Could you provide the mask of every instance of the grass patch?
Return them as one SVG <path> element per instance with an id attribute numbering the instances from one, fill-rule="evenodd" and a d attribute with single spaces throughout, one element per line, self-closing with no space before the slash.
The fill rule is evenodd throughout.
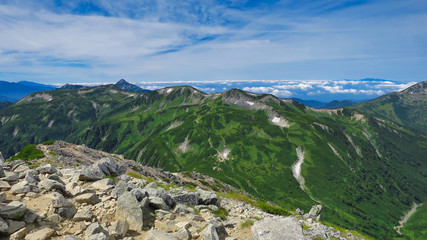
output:
<path id="1" fill-rule="evenodd" d="M 144 177 L 138 173 L 134 172 L 127 172 L 126 175 L 127 175 L 134 178 L 140 179 L 144 179 Z M 148 182 L 148 179 L 147 180 Z M 154 179 L 153 180 L 154 182 Z"/>
<path id="2" fill-rule="evenodd" d="M 241 226 L 242 228 L 246 228 L 251 227 L 254 223 L 254 221 L 252 220 L 247 220 L 243 222 L 242 221 Z"/>
<path id="3" fill-rule="evenodd" d="M 211 212 L 214 214 L 219 217 L 223 220 L 226 220 L 228 215 L 228 213 L 226 209 L 222 207 L 219 207 L 218 210 Z"/>
<path id="4" fill-rule="evenodd" d="M 257 207 L 266 212 L 269 213 L 277 215 L 281 215 L 288 216 L 292 214 L 287 210 L 283 208 L 278 206 L 274 206 L 267 203 L 263 201 L 257 201 L 256 206 Z"/>
<path id="5" fill-rule="evenodd" d="M 51 140 L 49 141 L 44 142 L 41 144 L 46 145 L 53 145 L 55 142 L 55 140 Z"/>
<path id="6" fill-rule="evenodd" d="M 303 223 L 302 226 L 304 230 L 308 230 L 310 227 L 307 225 Z"/>
<path id="7" fill-rule="evenodd" d="M 49 154 L 51 154 L 51 155 L 56 157 L 58 155 L 54 152 L 50 151 Z"/>
<path id="8" fill-rule="evenodd" d="M 39 159 L 45 157 L 45 156 L 42 151 L 36 148 L 36 145 L 32 144 L 25 146 L 17 155 L 16 155 L 10 158 L 8 161 L 12 161 L 20 159 L 26 161 L 26 160 Z"/>
<path id="9" fill-rule="evenodd" d="M 110 178 L 111 179 L 116 183 L 120 182 L 118 181 L 120 180 L 113 176 L 108 176 L 105 178 Z"/>

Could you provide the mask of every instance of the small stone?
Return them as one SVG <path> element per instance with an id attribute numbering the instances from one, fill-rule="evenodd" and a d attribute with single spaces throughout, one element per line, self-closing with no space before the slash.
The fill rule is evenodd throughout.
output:
<path id="1" fill-rule="evenodd" d="M 57 169 L 50 164 L 46 164 L 36 168 L 35 170 L 40 173 L 43 174 L 52 174 L 57 172 Z"/>
<path id="2" fill-rule="evenodd" d="M 22 165 L 18 165 L 13 168 L 13 171 L 16 173 L 24 172 L 30 170 L 28 166 L 25 164 L 20 164 Z"/>
<path id="3" fill-rule="evenodd" d="M 219 237 L 217 232 L 215 228 L 212 224 L 209 224 L 201 233 L 200 231 L 200 236 L 205 240 L 219 240 Z"/>
<path id="4" fill-rule="evenodd" d="M 25 240 L 44 240 L 48 238 L 53 235 L 55 231 L 53 229 L 47 228 L 43 228 L 27 235 L 26 234 Z"/>
<path id="5" fill-rule="evenodd" d="M 19 179 L 19 175 L 13 172 L 5 172 L 6 177 L 3 178 L 4 181 L 11 182 L 18 181 Z"/>
<path id="6" fill-rule="evenodd" d="M 82 239 L 71 235 L 67 235 L 61 240 L 82 240 Z"/>
<path id="7" fill-rule="evenodd" d="M 177 240 L 177 238 L 173 236 L 174 235 L 162 231 L 156 230 L 152 230 L 148 231 L 146 236 L 146 240 Z"/>
<path id="8" fill-rule="evenodd" d="M 72 219 L 76 213 L 77 212 L 77 208 L 76 210 L 75 206 L 71 206 L 73 207 L 62 207 L 55 210 L 56 213 L 62 217 L 68 219 Z"/>
<path id="9" fill-rule="evenodd" d="M 87 227 L 85 231 L 85 236 L 89 236 L 94 235 L 100 233 L 106 233 L 104 234 L 108 235 L 108 233 L 98 222 L 94 222 Z"/>
<path id="10" fill-rule="evenodd" d="M 7 233 L 8 231 L 8 225 L 6 221 L 2 218 L 0 216 L 0 233 Z"/>
<path id="11" fill-rule="evenodd" d="M 129 225 L 126 220 L 122 219 L 119 220 L 113 223 L 111 227 L 110 226 L 110 231 L 108 232 L 112 233 L 110 234 L 117 238 L 123 238 L 126 234 L 129 229 Z"/>
<path id="12" fill-rule="evenodd" d="M 29 229 L 25 227 L 17 231 L 11 235 L 10 236 L 10 240 L 19 240 L 24 239 L 24 238 L 27 234 L 29 231 Z"/>
<path id="13" fill-rule="evenodd" d="M 24 216 L 24 221 L 27 223 L 34 223 L 38 217 L 38 216 L 35 212 L 31 210 L 27 210 Z"/>
<path id="14" fill-rule="evenodd" d="M 190 240 L 192 237 L 190 232 L 185 228 L 181 228 L 181 229 L 173 234 L 178 240 Z"/>
<path id="15" fill-rule="evenodd" d="M 4 206 L 0 206 L 0 217 L 2 217 L 8 219 L 18 220 L 22 219 L 24 215 L 27 210 L 26 206 L 24 203 L 17 201 L 13 201 L 8 204 Z"/>
<path id="16" fill-rule="evenodd" d="M 168 207 L 162 198 L 158 197 L 149 197 L 149 202 L 150 206 L 151 206 L 156 209 L 168 210 L 169 209 Z"/>
<path id="17" fill-rule="evenodd" d="M 38 183 L 38 187 L 42 189 L 44 189 L 50 191 L 56 189 L 60 191 L 65 192 L 65 186 L 61 183 L 55 180 L 49 179 L 45 179 L 43 180 L 42 180 Z"/>
<path id="18" fill-rule="evenodd" d="M 7 220 L 9 226 L 8 230 L 8 234 L 11 234 L 25 227 L 25 222 L 23 221 L 19 221 Z"/>
<path id="19" fill-rule="evenodd" d="M 72 202 L 66 199 L 65 198 L 62 194 L 55 192 L 48 196 L 51 198 L 52 198 L 52 207 L 56 208 L 67 207 L 72 207 L 75 205 Z"/>
<path id="20" fill-rule="evenodd" d="M 10 184 L 6 181 L 0 181 L 0 190 L 2 191 L 6 191 L 10 189 L 11 188 Z"/>
<path id="21" fill-rule="evenodd" d="M 32 191 L 32 187 L 26 181 L 22 181 L 12 186 L 10 190 L 11 193 L 16 195 L 17 194 L 27 193 Z"/>
<path id="22" fill-rule="evenodd" d="M 4 170 L 2 166 L 2 164 L 0 164 L 0 178 L 2 178 L 6 176 Z M 1 151 L 0 153 L 1 155 Z M 1 158 L 0 160 L 1 162 Z"/>
<path id="23" fill-rule="evenodd" d="M 102 233 L 99 233 L 86 237 L 86 240 L 109 240 L 109 238 L 106 233 L 100 232 Z"/>

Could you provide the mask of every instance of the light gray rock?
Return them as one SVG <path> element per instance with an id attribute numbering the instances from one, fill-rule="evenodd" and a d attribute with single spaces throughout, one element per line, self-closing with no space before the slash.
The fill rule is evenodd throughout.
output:
<path id="1" fill-rule="evenodd" d="M 100 201 L 99 197 L 94 193 L 85 193 L 87 194 L 77 195 L 79 196 L 75 197 L 75 201 L 81 203 L 85 203 L 93 205 L 99 203 Z"/>
<path id="2" fill-rule="evenodd" d="M 54 190 L 56 189 L 60 191 L 65 192 L 65 186 L 61 183 L 55 180 L 49 179 L 43 179 L 45 180 L 41 180 L 38 184 L 38 187 L 42 189 L 45 189 L 49 191 Z"/>
<path id="3" fill-rule="evenodd" d="M 57 169 L 50 164 L 46 164 L 36 168 L 35 170 L 41 174 L 52 174 L 57 172 Z"/>
<path id="4" fill-rule="evenodd" d="M 154 188 L 155 190 L 158 186 L 159 185 L 155 182 L 152 182 L 148 184 L 145 186 L 145 189 L 150 188 Z"/>
<path id="5" fill-rule="evenodd" d="M 99 165 L 91 165 L 90 167 L 82 171 L 79 175 L 79 180 L 86 181 L 94 181 L 103 179 L 105 176 L 105 175 L 102 170 L 97 166 Z"/>
<path id="6" fill-rule="evenodd" d="M 184 227 L 182 228 L 173 234 L 175 238 L 176 237 L 179 240 L 188 240 L 192 239 L 192 236 L 190 232 Z"/>
<path id="7" fill-rule="evenodd" d="M 70 201 L 66 199 L 65 198 L 62 194 L 56 192 L 49 195 L 49 196 L 52 200 L 52 207 L 56 208 L 67 207 L 71 207 L 75 205 Z"/>
<path id="8" fill-rule="evenodd" d="M 29 228 L 28 228 L 25 227 L 21 229 L 15 232 L 11 235 L 10 236 L 10 240 L 20 240 L 24 239 L 24 238 L 27 234 L 29 232 Z"/>
<path id="9" fill-rule="evenodd" d="M 135 188 L 130 191 L 130 193 L 134 195 L 137 199 L 139 201 L 140 201 L 144 198 L 146 197 L 146 196 L 141 188 L 137 187 L 139 188 Z"/>
<path id="10" fill-rule="evenodd" d="M 13 201 L 6 205 L 0 205 L 0 217 L 8 219 L 19 220 L 21 220 L 27 210 L 26 206 L 24 203 L 17 201 Z"/>
<path id="11" fill-rule="evenodd" d="M 19 173 L 28 171 L 30 170 L 27 164 L 19 164 L 21 165 L 17 165 L 12 168 L 15 173 Z"/>
<path id="12" fill-rule="evenodd" d="M 94 222 L 87 227 L 85 231 L 85 235 L 86 237 L 100 233 L 102 233 L 107 236 L 109 236 L 108 232 L 97 222 Z"/>
<path id="13" fill-rule="evenodd" d="M 169 209 L 167 205 L 163 199 L 159 197 L 149 197 L 149 202 L 150 206 L 154 208 L 154 209 L 158 209 L 167 210 Z"/>
<path id="14" fill-rule="evenodd" d="M 125 237 L 126 234 L 129 229 L 129 225 L 126 220 L 122 219 L 119 220 L 113 223 L 109 230 L 110 234 L 116 238 L 121 238 Z"/>
<path id="15" fill-rule="evenodd" d="M 116 185 L 114 189 L 112 190 L 111 195 L 111 196 L 115 198 L 119 198 L 122 194 L 128 190 L 128 186 L 127 182 L 123 181 L 119 181 Z"/>
<path id="16" fill-rule="evenodd" d="M 274 217 L 264 218 L 263 220 L 255 222 L 251 229 L 254 240 L 269 240 L 273 239 L 278 240 L 299 240 L 304 239 L 303 230 L 301 224 L 295 217 L 291 216 L 289 217 Z"/>
<path id="17" fill-rule="evenodd" d="M 47 221 L 48 221 L 54 224 L 58 224 L 58 223 L 62 222 L 63 218 L 58 214 L 54 214 L 50 215 L 47 219 Z"/>
<path id="18" fill-rule="evenodd" d="M 10 189 L 11 189 L 11 188 L 10 184 L 6 181 L 0 181 L 0 190 L 2 191 L 6 191 Z"/>
<path id="19" fill-rule="evenodd" d="M 3 165 L 5 162 L 5 160 L 1 152 L 0 153 L 0 165 Z"/>
<path id="20" fill-rule="evenodd" d="M 89 209 L 85 208 L 86 209 L 79 210 L 74 216 L 72 220 L 75 221 L 91 221 L 94 216 L 94 214 Z"/>
<path id="21" fill-rule="evenodd" d="M 322 206 L 323 205 L 314 205 L 309 212 L 307 218 L 312 218 L 314 220 L 319 221 L 321 216 Z"/>
<path id="22" fill-rule="evenodd" d="M 201 190 L 203 189 L 198 189 L 199 194 L 200 192 L 199 200 L 199 204 L 210 205 L 219 205 L 220 201 L 219 196 L 214 193 L 209 191 Z"/>
<path id="23" fill-rule="evenodd" d="M 15 194 L 19 194 L 31 192 L 40 192 L 40 191 L 36 185 L 30 184 L 26 181 L 22 181 L 12 186 L 10 190 L 11 193 L 17 195 Z"/>
<path id="24" fill-rule="evenodd" d="M 210 224 L 208 224 L 205 229 L 201 232 L 200 231 L 200 236 L 201 236 L 203 240 L 219 240 L 219 238 L 218 234 L 214 225 Z M 272 238 L 271 240 L 273 240 Z"/>
<path id="25" fill-rule="evenodd" d="M 109 240 L 109 239 L 108 235 L 102 232 L 100 233 L 99 233 L 86 237 L 86 240 Z"/>
<path id="26" fill-rule="evenodd" d="M 149 231 L 148 231 L 146 236 L 146 240 L 179 240 L 171 234 L 158 230 L 151 230 Z"/>
<path id="27" fill-rule="evenodd" d="M 8 225 L 6 221 L 2 218 L 0 216 L 0 233 L 7 233 L 8 231 Z"/>
<path id="28" fill-rule="evenodd" d="M 133 195 L 129 192 L 124 192 L 118 199 L 116 209 L 116 217 L 119 219 L 126 219 L 129 225 L 129 229 L 132 230 L 137 231 L 141 231 L 143 226 L 143 213 L 140 204 L 134 195 Z"/>
<path id="29" fill-rule="evenodd" d="M 2 203 L 6 201 L 6 196 L 5 192 L 0 192 L 0 203 Z"/>
<path id="30" fill-rule="evenodd" d="M 14 233 L 19 230 L 25 227 L 25 223 L 24 221 L 20 221 L 6 220 L 8 225 L 9 225 L 8 232 L 9 235 Z"/>
<path id="31" fill-rule="evenodd" d="M 126 172 L 126 168 L 120 164 L 118 164 L 113 161 L 109 158 L 103 158 L 95 164 L 107 175 L 116 176 L 124 174 Z"/>
<path id="32" fill-rule="evenodd" d="M 31 233 L 27 235 L 26 234 L 25 240 L 45 240 L 47 239 L 55 233 L 55 232 L 53 229 L 46 227 Z"/>
<path id="33" fill-rule="evenodd" d="M 172 197 L 176 203 L 181 203 L 188 204 L 194 206 L 198 204 L 198 200 L 200 195 L 200 193 L 196 192 L 191 192 L 189 193 L 183 193 L 172 195 Z"/>
<path id="34" fill-rule="evenodd" d="M 104 191 L 110 189 L 114 187 L 115 183 L 112 179 L 108 178 L 104 178 L 104 179 L 99 180 L 92 183 L 92 187 L 99 190 Z"/>
<path id="35" fill-rule="evenodd" d="M 3 179 L 3 181 L 12 182 L 18 181 L 19 179 L 19 175 L 17 173 L 11 172 L 6 171 L 5 174 L 6 175 Z"/>
<path id="36" fill-rule="evenodd" d="M 194 213 L 194 209 L 183 204 L 176 204 L 175 209 L 174 207 L 174 212 L 178 214 L 181 213 L 183 214 Z"/>
<path id="37" fill-rule="evenodd" d="M 82 240 L 82 239 L 71 235 L 67 235 L 61 240 Z"/>
<path id="38" fill-rule="evenodd" d="M 24 179 L 24 181 L 29 182 L 27 183 L 37 185 L 40 180 L 40 179 L 36 174 L 35 175 L 33 171 L 28 171 L 25 176 Z"/>
<path id="39" fill-rule="evenodd" d="M 157 190 L 159 197 L 163 199 L 167 206 L 172 207 L 175 205 L 175 201 L 173 199 L 168 193 L 167 191 L 162 188 L 158 188 Z"/>

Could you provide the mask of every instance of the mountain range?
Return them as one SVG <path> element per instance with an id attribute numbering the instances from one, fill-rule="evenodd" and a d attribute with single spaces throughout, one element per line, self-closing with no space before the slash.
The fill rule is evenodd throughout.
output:
<path id="1" fill-rule="evenodd" d="M 26 145 L 51 140 L 64 140 L 112 153 L 123 154 L 126 158 L 171 171 L 195 171 L 202 172 L 259 197 L 289 209 L 299 208 L 308 211 L 311 206 L 319 203 L 325 206 L 323 217 L 324 221 L 351 229 L 355 229 L 376 238 L 388 239 L 399 236 L 393 228 L 414 203 L 426 202 L 427 197 L 427 163 L 424 158 L 427 153 L 427 136 L 419 131 L 421 124 L 414 124 L 411 128 L 374 114 L 375 102 L 390 100 L 395 106 L 409 102 L 388 96 L 365 103 L 374 104 L 368 111 L 358 105 L 353 107 L 332 110 L 312 108 L 290 99 L 280 99 L 272 95 L 250 93 L 235 88 L 222 93 L 207 94 L 188 86 L 163 88 L 149 93 L 139 93 L 124 91 L 115 85 L 105 85 L 96 87 L 71 90 L 56 90 L 33 93 L 8 107 L 0 110 L 0 147 L 5 157 L 9 157 Z M 400 99 L 412 99 L 410 103 L 417 109 L 425 100 L 408 96 L 424 96 L 425 84 L 420 83 L 396 95 Z"/>

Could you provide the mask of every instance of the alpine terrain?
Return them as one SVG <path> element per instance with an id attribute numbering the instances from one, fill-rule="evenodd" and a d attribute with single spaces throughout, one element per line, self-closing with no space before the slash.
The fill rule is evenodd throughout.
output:
<path id="1" fill-rule="evenodd" d="M 427 137 L 425 133 L 425 81 L 398 93 L 393 93 L 377 99 L 348 108 L 333 109 L 314 109 L 290 99 L 280 99 L 272 95 L 252 93 L 234 89 L 221 93 L 207 94 L 188 86 L 163 88 L 149 93 L 127 92 L 113 85 L 70 90 L 56 90 L 33 93 L 14 104 L 0 110 L 0 148 L 6 159 L 28 161 L 32 159 L 33 145 L 52 140 L 62 140 L 111 153 L 119 154 L 143 164 L 173 172 L 200 172 L 246 192 L 263 201 L 269 201 L 285 209 L 292 210 L 298 208 L 308 213 L 313 205 L 322 205 L 322 224 L 354 230 L 377 239 L 389 239 L 402 237 L 425 238 L 427 233 L 420 223 L 425 223 L 426 215 L 418 215 L 418 222 L 407 221 L 413 228 L 399 227 L 399 222 L 412 208 L 427 201 Z M 424 210 L 425 203 L 415 212 L 414 217 Z M 380 102 L 388 98 L 389 105 Z M 382 112 L 376 110 L 390 105 Z M 396 113 L 396 118 L 387 113 Z M 401 114 L 409 114 L 406 119 Z"/>

